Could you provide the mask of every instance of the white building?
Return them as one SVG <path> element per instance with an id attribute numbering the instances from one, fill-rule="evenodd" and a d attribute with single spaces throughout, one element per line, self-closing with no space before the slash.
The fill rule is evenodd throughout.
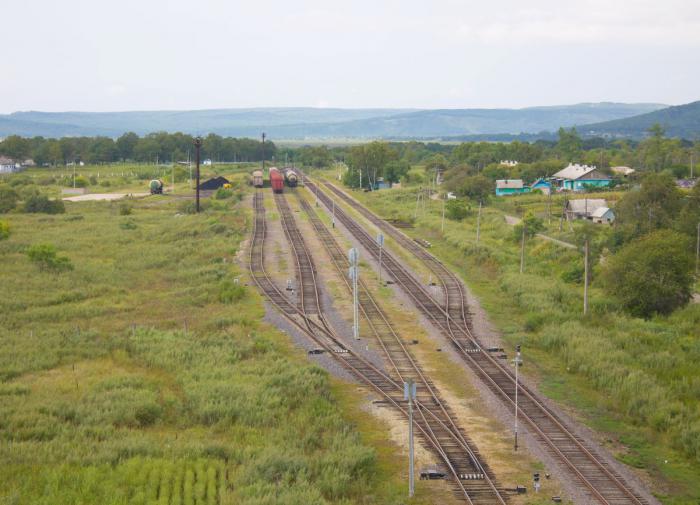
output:
<path id="1" fill-rule="evenodd" d="M 19 171 L 21 167 L 20 163 L 10 158 L 4 156 L 0 156 L 0 173 L 13 173 Z"/>

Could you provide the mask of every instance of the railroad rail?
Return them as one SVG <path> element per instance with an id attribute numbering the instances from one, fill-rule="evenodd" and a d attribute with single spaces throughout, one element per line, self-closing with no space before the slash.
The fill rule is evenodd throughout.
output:
<path id="1" fill-rule="evenodd" d="M 432 382 L 415 361 L 411 353 L 394 329 L 387 316 L 370 292 L 361 277 L 358 282 L 359 307 L 368 328 L 379 344 L 395 376 L 402 382 L 409 378 L 413 379 L 418 385 L 418 399 L 423 406 L 432 413 L 433 417 L 440 420 L 437 432 L 442 446 L 452 465 L 460 475 L 471 475 L 476 477 L 465 482 L 464 486 L 472 498 L 479 497 L 479 503 L 505 503 L 492 474 L 483 461 L 474 445 L 454 422 L 455 416 L 445 404 Z M 326 250 L 348 291 L 352 293 L 352 286 L 346 275 L 350 265 L 346 255 L 335 238 L 306 200 L 295 191 L 299 204 L 306 214 L 319 239 Z"/>
<path id="2" fill-rule="evenodd" d="M 468 312 L 463 288 L 460 281 L 438 260 L 395 229 L 390 231 L 389 225 L 374 215 L 366 208 L 331 184 L 325 184 L 336 195 L 368 218 L 371 222 L 396 238 L 401 245 L 412 244 L 406 248 L 436 273 L 443 284 L 446 295 L 446 306 L 437 301 L 414 276 L 389 252 L 384 249 L 382 264 L 427 319 L 450 340 L 465 361 L 490 390 L 510 408 L 514 408 L 516 386 L 513 372 L 483 349 L 479 341 L 473 336 L 466 316 Z M 648 501 L 637 493 L 613 467 L 587 442 L 573 433 L 572 429 L 554 412 L 545 405 L 539 395 L 523 384 L 518 382 L 518 407 L 521 417 L 528 425 L 533 436 L 559 461 L 563 464 L 573 478 L 585 489 L 592 500 L 607 505 L 648 505 Z M 334 207 L 335 216 L 356 239 L 377 259 L 379 252 L 376 242 L 342 207 L 334 203 L 331 198 L 305 177 L 306 185 L 329 210 Z"/>
<path id="3" fill-rule="evenodd" d="M 344 345 L 327 324 L 320 313 L 313 318 L 303 310 L 307 303 L 302 302 L 299 306 L 290 302 L 270 278 L 265 269 L 265 250 L 266 226 L 264 200 L 264 193 L 256 192 L 253 199 L 255 212 L 252 243 L 250 249 L 249 268 L 254 282 L 270 301 L 291 323 L 308 336 L 320 347 L 332 354 L 347 369 L 357 378 L 371 387 L 404 416 L 408 418 L 408 413 L 403 404 L 403 385 L 371 363 Z M 442 423 L 433 410 L 424 405 L 422 396 L 416 403 L 417 419 L 414 420 L 419 434 L 444 462 L 452 477 L 455 488 L 467 503 L 475 505 L 506 504 L 505 500 L 497 493 L 497 501 L 482 489 L 467 489 L 458 469 L 453 466 L 449 453 L 454 454 L 453 445 L 461 443 L 448 426 Z M 311 265 L 311 269 L 298 269 L 299 282 L 316 285 L 315 272 L 308 249 L 297 227 L 291 225 L 285 232 L 290 240 L 295 256 L 306 256 Z M 297 266 L 306 263 L 306 259 L 297 259 Z M 319 303 L 311 301 L 311 307 L 320 307 Z M 282 200 L 276 197 L 277 204 Z M 320 299 L 317 292 L 316 301 Z M 287 216 L 293 218 L 288 211 Z"/>

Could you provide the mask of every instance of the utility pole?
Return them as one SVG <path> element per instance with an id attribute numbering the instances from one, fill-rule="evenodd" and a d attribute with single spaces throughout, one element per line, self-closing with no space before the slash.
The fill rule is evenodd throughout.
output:
<path id="1" fill-rule="evenodd" d="M 404 384 L 404 399 L 408 401 L 409 425 L 409 497 L 414 497 L 414 457 L 413 422 L 413 403 L 416 399 L 416 385 L 413 380 L 409 378 Z"/>
<path id="2" fill-rule="evenodd" d="M 516 347 L 516 356 L 514 360 L 515 368 L 515 406 L 514 429 L 514 450 L 517 451 L 518 449 L 518 395 L 519 383 L 518 379 L 519 367 L 522 363 L 521 354 L 521 346 L 519 343 Z"/>
<path id="3" fill-rule="evenodd" d="M 694 153 L 691 152 L 690 157 L 690 175 L 691 181 L 694 177 Z"/>
<path id="4" fill-rule="evenodd" d="M 417 195 L 416 206 L 414 214 L 414 219 L 417 219 L 417 216 L 420 199 L 422 188 L 419 188 Z"/>
<path id="5" fill-rule="evenodd" d="M 696 250 L 696 263 L 695 268 L 696 278 L 700 272 L 699 267 L 700 269 L 700 223 L 699 221 L 697 228 Z"/>
<path id="6" fill-rule="evenodd" d="M 444 234 L 445 214 L 446 203 L 447 195 L 445 195 L 443 199 L 442 212 L 441 232 Z"/>
<path id="7" fill-rule="evenodd" d="M 349 275 L 352 281 L 353 287 L 353 336 L 356 340 L 360 340 L 359 331 L 359 325 L 358 280 L 359 273 L 358 269 L 359 253 L 356 248 L 351 248 L 348 253 L 348 257 L 350 265 L 349 271 Z"/>
<path id="8" fill-rule="evenodd" d="M 382 272 L 382 255 L 384 243 L 384 235 L 381 233 L 379 233 L 376 238 L 377 243 L 379 248 L 379 282 L 381 286 Z"/>
<path id="9" fill-rule="evenodd" d="M 262 168 L 263 176 L 264 178 L 265 164 L 265 141 L 266 135 L 263 131 L 262 136 Z"/>
<path id="10" fill-rule="evenodd" d="M 588 295 L 589 273 L 589 240 L 590 239 L 586 238 L 584 248 L 584 303 L 583 312 L 585 316 L 588 312 Z"/>
<path id="11" fill-rule="evenodd" d="M 195 137 L 194 141 L 196 160 L 196 171 L 195 175 L 196 179 L 196 212 L 199 213 L 200 211 L 200 150 L 202 142 L 201 137 Z"/>
<path id="12" fill-rule="evenodd" d="M 524 270 L 525 247 L 526 230 L 526 226 L 524 221 L 523 220 L 522 236 L 521 243 L 520 264 L 520 274 L 522 274 Z"/>
<path id="13" fill-rule="evenodd" d="M 480 199 L 479 204 L 479 206 L 477 220 L 476 239 L 476 243 L 478 247 L 478 245 L 480 237 L 480 224 L 482 208 L 482 202 Z"/>
<path id="14" fill-rule="evenodd" d="M 335 228 L 335 201 L 333 198 L 332 203 L 332 228 Z"/>

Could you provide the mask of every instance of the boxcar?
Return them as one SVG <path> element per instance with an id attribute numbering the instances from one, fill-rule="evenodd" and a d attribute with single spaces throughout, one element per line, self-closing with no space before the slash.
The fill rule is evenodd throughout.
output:
<path id="1" fill-rule="evenodd" d="M 270 182 L 272 189 L 274 193 L 282 193 L 284 184 L 284 178 L 280 171 L 275 167 L 270 167 Z"/>

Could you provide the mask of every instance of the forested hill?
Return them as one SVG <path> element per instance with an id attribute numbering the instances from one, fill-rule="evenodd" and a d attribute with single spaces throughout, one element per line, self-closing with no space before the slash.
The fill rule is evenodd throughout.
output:
<path id="1" fill-rule="evenodd" d="M 432 138 L 479 134 L 530 134 L 583 124 L 595 123 L 639 115 L 665 107 L 659 104 L 596 103 L 516 109 L 444 109 L 440 110 L 386 109 L 261 108 L 249 109 L 220 109 L 189 111 L 76 112 L 19 112 L 0 116 L 0 137 L 15 134 L 29 137 L 38 135 L 49 137 L 101 135 L 115 137 L 127 131 L 143 134 L 160 131 L 200 134 L 214 133 L 225 136 L 246 137 L 258 137 L 261 131 L 265 131 L 273 138 Z"/>
<path id="2" fill-rule="evenodd" d="M 631 117 L 594 124 L 589 124 L 578 128 L 579 133 L 586 135 L 609 135 L 622 137 L 639 138 L 646 136 L 649 130 L 653 125 L 658 124 L 664 128 L 666 135 L 673 137 L 679 137 L 689 139 L 695 139 L 700 138 L 700 100 L 688 104 L 670 107 Z"/>

